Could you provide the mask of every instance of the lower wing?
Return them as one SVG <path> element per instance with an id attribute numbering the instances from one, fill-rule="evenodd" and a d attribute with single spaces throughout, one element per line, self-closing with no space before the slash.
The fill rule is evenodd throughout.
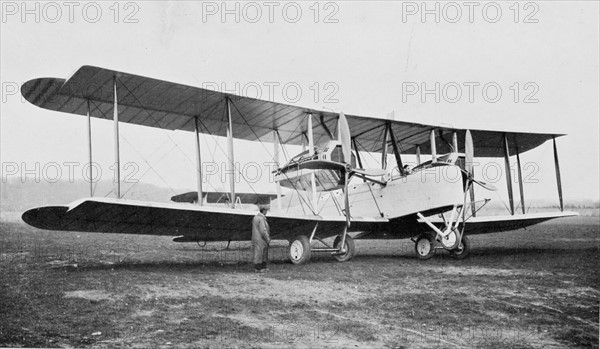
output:
<path id="1" fill-rule="evenodd" d="M 468 219 L 465 225 L 465 233 L 469 235 L 482 234 L 500 232 L 521 229 L 553 219 L 579 215 L 575 212 L 546 212 L 542 213 L 532 213 L 520 215 L 502 216 L 492 216 L 472 217 Z"/>
<path id="2" fill-rule="evenodd" d="M 186 204 L 146 202 L 107 198 L 89 198 L 76 201 L 66 206 L 53 206 L 36 208 L 23 212 L 22 219 L 28 224 L 38 228 L 50 230 L 129 234 L 159 235 L 168 236 L 184 236 L 178 241 L 242 241 L 251 239 L 251 222 L 258 211 Z M 268 214 L 268 220 L 272 239 L 290 239 L 298 235 L 310 235 L 314 229 L 316 237 L 325 238 L 341 234 L 346 224 L 345 216 L 330 217 L 311 216 L 296 216 L 280 214 Z M 360 218 L 356 217 L 352 219 L 352 230 L 373 230 L 382 229 L 389 221 L 384 218 Z"/>

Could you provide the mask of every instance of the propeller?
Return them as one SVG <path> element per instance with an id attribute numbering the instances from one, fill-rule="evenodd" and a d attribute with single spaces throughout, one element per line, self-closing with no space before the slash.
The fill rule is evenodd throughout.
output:
<path id="1" fill-rule="evenodd" d="M 474 149 L 472 136 L 469 129 L 467 130 L 465 136 L 465 169 L 463 172 L 467 177 L 467 188 L 473 182 L 488 190 L 493 191 L 497 191 L 497 189 L 494 185 L 481 181 L 474 179 Z"/>
<path id="2" fill-rule="evenodd" d="M 344 113 L 343 112 L 339 114 L 338 127 L 338 140 L 341 144 L 344 161 L 345 169 L 343 170 L 345 179 L 344 184 L 345 206 L 346 219 L 347 227 L 350 227 L 350 209 L 348 193 L 348 183 L 351 176 L 355 174 L 362 176 L 373 177 L 378 177 L 383 176 L 388 172 L 384 169 L 377 169 L 373 168 L 369 169 L 362 169 L 352 168 L 351 162 L 352 156 L 351 135 L 348 123 Z"/>
<path id="3" fill-rule="evenodd" d="M 342 146 L 342 151 L 345 163 L 348 166 L 351 162 L 352 155 L 351 138 L 350 129 L 346 118 L 344 113 L 340 113 L 338 125 L 338 140 Z M 360 169 L 352 168 L 350 171 L 350 176 L 355 173 L 365 176 L 376 177 L 385 175 L 387 171 L 383 169 Z"/>
<path id="4" fill-rule="evenodd" d="M 346 118 L 344 113 L 340 113 L 338 125 L 338 140 L 342 146 L 342 151 L 345 163 L 350 163 L 351 158 L 352 154 L 351 143 L 351 138 L 349 126 Z"/>
<path id="5" fill-rule="evenodd" d="M 351 155 L 352 157 L 351 140 L 350 131 L 348 123 L 344 113 L 340 113 L 339 117 L 338 126 L 338 139 L 342 146 L 342 151 L 345 164 L 347 168 L 343 171 L 345 176 L 344 185 L 345 207 L 345 212 L 347 228 L 348 226 L 349 228 L 351 223 L 350 218 L 350 212 L 349 197 L 348 188 L 349 176 L 350 178 L 349 172 L 352 171 L 351 166 Z"/>
<path id="6" fill-rule="evenodd" d="M 470 130 L 466 130 L 465 139 L 465 169 L 468 174 L 470 178 L 473 178 L 474 168 L 474 151 L 472 135 L 471 136 Z"/>
<path id="7" fill-rule="evenodd" d="M 497 191 L 497 188 L 493 185 L 492 184 L 477 180 L 473 179 L 469 179 L 473 182 L 490 191 Z"/>

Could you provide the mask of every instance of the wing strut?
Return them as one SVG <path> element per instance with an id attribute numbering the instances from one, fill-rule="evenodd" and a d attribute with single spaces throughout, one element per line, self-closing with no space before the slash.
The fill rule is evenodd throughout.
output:
<path id="1" fill-rule="evenodd" d="M 451 150 L 455 153 L 458 153 L 458 143 L 457 134 L 455 130 L 452 135 L 452 144 L 453 150 Z"/>
<path id="2" fill-rule="evenodd" d="M 227 140 L 227 146 L 229 162 L 229 169 L 230 191 L 230 200 L 231 208 L 235 208 L 236 197 L 235 190 L 235 164 L 234 160 L 233 137 L 233 127 L 230 102 L 230 98 L 226 96 L 226 104 L 228 117 Z"/>
<path id="3" fill-rule="evenodd" d="M 357 143 L 356 139 L 354 136 L 352 139 L 352 143 L 355 150 L 357 162 L 359 168 L 364 169 L 364 168 Z M 366 182 L 366 179 L 363 178 L 363 182 Z"/>
<path id="4" fill-rule="evenodd" d="M 120 186 L 120 169 L 119 132 L 118 102 L 117 87 L 117 80 L 116 76 L 113 76 L 114 103 L 113 109 L 114 129 L 115 156 L 116 176 L 116 185 L 117 183 L 116 192 L 117 198 L 121 199 Z"/>
<path id="5" fill-rule="evenodd" d="M 201 206 L 203 205 L 203 197 L 202 178 L 201 165 L 202 167 L 201 152 L 199 134 L 200 131 L 198 121 L 198 116 L 194 116 L 195 126 L 195 140 L 196 144 L 197 164 L 197 181 L 198 197 L 197 204 Z"/>
<path id="6" fill-rule="evenodd" d="M 387 169 L 387 164 L 388 144 L 388 127 L 384 127 L 383 131 L 382 144 L 382 148 L 381 163 L 382 169 Z"/>
<path id="7" fill-rule="evenodd" d="M 471 178 L 475 179 L 474 178 L 474 145 L 472 137 L 470 130 L 466 130 L 465 135 L 465 141 L 464 145 L 465 157 L 464 169 L 470 174 Z M 471 208 L 472 216 L 476 217 L 477 210 L 475 204 L 475 194 L 473 185 L 468 185 L 467 190 L 468 188 L 470 196 L 471 204 Z"/>
<path id="8" fill-rule="evenodd" d="M 279 154 L 280 150 L 280 146 L 278 134 L 278 131 L 275 127 L 273 130 L 273 136 L 274 156 L 274 160 L 276 164 L 276 165 L 278 169 L 280 165 Z M 276 181 L 276 185 L 277 203 L 277 210 L 281 210 L 281 186 L 280 182 Z"/>
<path id="9" fill-rule="evenodd" d="M 505 167 L 507 186 L 510 208 L 511 215 L 515 215 L 514 202 L 512 183 L 512 178 L 510 168 L 510 162 L 509 155 L 510 157 L 508 141 L 506 134 L 505 133 L 503 137 L 504 141 L 504 151 Z"/>
<path id="10" fill-rule="evenodd" d="M 559 196 L 560 206 L 561 212 L 564 211 L 563 197 L 561 179 L 559 162 L 558 157 L 557 146 L 555 137 L 553 137 L 553 146 L 554 154 L 555 168 L 557 183 L 558 194 Z"/>
<path id="11" fill-rule="evenodd" d="M 520 158 L 520 154 L 518 146 L 516 148 L 516 155 L 518 171 L 519 188 L 522 213 L 525 214 L 526 212 L 524 196 L 523 180 L 522 175 L 522 171 Z"/>
<path id="12" fill-rule="evenodd" d="M 312 113 L 309 113 L 308 116 L 307 125 L 309 154 L 314 155 L 314 139 L 312 121 Z M 314 212 L 317 212 L 317 203 L 318 205 L 315 175 L 314 171 L 311 171 L 311 202 Z"/>
<path id="13" fill-rule="evenodd" d="M 89 175 L 90 193 L 90 197 L 93 197 L 93 182 L 92 178 L 93 174 L 92 159 L 92 136 L 91 123 L 90 104 L 90 100 L 86 98 L 87 106 L 87 126 L 88 130 L 87 135 L 88 146 L 89 158 L 89 164 L 88 162 L 89 170 Z"/>
<path id="14" fill-rule="evenodd" d="M 327 126 L 324 119 L 324 115 L 322 113 L 320 116 L 320 123 L 322 127 L 331 139 L 334 139 L 334 136 Z"/>
<path id="15" fill-rule="evenodd" d="M 391 123 L 388 123 L 387 128 L 388 126 L 388 132 L 390 136 L 392 143 L 392 147 L 397 164 L 399 173 L 401 174 L 404 172 L 403 165 L 400 152 L 397 141 L 392 128 Z"/>
<path id="16" fill-rule="evenodd" d="M 430 143 L 432 159 L 432 164 L 436 162 L 437 161 L 436 146 L 435 137 L 436 139 L 435 133 L 435 129 L 432 129 L 430 133 Z"/>

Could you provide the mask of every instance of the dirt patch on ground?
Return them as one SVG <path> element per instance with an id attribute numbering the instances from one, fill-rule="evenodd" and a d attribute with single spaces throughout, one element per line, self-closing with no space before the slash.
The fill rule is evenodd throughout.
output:
<path id="1" fill-rule="evenodd" d="M 344 348 L 377 348 L 384 347 L 385 343 L 381 341 L 377 341 L 369 343 L 361 342 L 348 337 L 336 336 L 337 331 L 331 327 L 328 332 L 325 328 L 318 329 L 316 326 L 310 331 L 306 331 L 307 328 L 298 323 L 274 323 L 265 322 L 265 316 L 242 313 L 234 314 L 215 314 L 215 316 L 230 319 L 250 329 L 246 334 L 249 340 L 255 339 L 256 342 L 260 342 L 260 347 L 269 348 L 280 348 L 283 346 L 293 348 L 335 347 Z M 346 321 L 351 319 L 344 318 Z"/>
<path id="2" fill-rule="evenodd" d="M 573 242 L 596 242 L 596 243 L 600 242 L 600 238 L 554 238 L 553 241 Z"/>
<path id="3" fill-rule="evenodd" d="M 340 302 L 340 300 L 355 301 L 368 296 L 357 289 L 349 288 L 343 284 L 330 281 L 324 281 L 316 282 L 304 280 L 279 280 L 256 274 L 222 274 L 208 280 L 190 280 L 180 285 L 152 285 L 144 284 L 135 286 L 141 291 L 137 296 L 145 300 L 164 298 L 178 299 L 197 298 L 205 296 L 216 296 L 228 299 L 245 299 L 252 300 L 275 299 L 288 303 L 321 303 Z"/>
<path id="4" fill-rule="evenodd" d="M 503 269 L 497 268 L 477 267 L 455 266 L 447 265 L 438 267 L 428 268 L 428 271 L 450 275 L 480 276 L 509 276 L 522 275 L 541 276 L 550 275 L 550 273 L 541 271 L 536 271 L 524 269 Z"/>
<path id="5" fill-rule="evenodd" d="M 574 286 L 568 289 L 564 288 L 557 288 L 551 291 L 556 294 L 573 296 L 588 295 L 593 295 L 597 296 L 600 295 L 600 291 L 592 288 L 590 287 L 580 287 Z"/>
<path id="6" fill-rule="evenodd" d="M 148 317 L 152 316 L 155 312 L 154 310 L 139 310 L 132 314 L 132 317 Z"/>
<path id="7" fill-rule="evenodd" d="M 104 301 L 102 300 L 114 301 L 119 300 L 122 296 L 117 295 L 100 290 L 78 290 L 74 291 L 64 292 L 64 298 L 79 298 L 94 301 Z"/>

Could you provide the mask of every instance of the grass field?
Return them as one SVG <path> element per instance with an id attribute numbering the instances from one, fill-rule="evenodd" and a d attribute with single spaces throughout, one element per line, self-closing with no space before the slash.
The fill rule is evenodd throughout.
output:
<path id="1" fill-rule="evenodd" d="M 270 250 L 270 273 L 255 274 L 250 265 L 250 252 L 248 243 L 232 244 L 229 250 L 221 251 L 225 244 L 213 244 L 202 249 L 195 244 L 177 244 L 164 237 L 54 232 L 40 231 L 19 222 L 1 222 L 0 230 L 0 345 L 15 347 L 161 347 L 293 347 L 492 348 L 527 348 L 598 347 L 600 286 L 599 257 L 600 238 L 598 217 L 578 217 L 548 222 L 526 230 L 472 237 L 473 253 L 467 260 L 455 261 L 444 250 L 428 261 L 417 261 L 410 241 L 357 241 L 358 255 L 350 262 L 340 264 L 327 255 L 315 255 L 308 265 L 294 266 L 287 262 L 285 243 L 278 243 Z"/>

